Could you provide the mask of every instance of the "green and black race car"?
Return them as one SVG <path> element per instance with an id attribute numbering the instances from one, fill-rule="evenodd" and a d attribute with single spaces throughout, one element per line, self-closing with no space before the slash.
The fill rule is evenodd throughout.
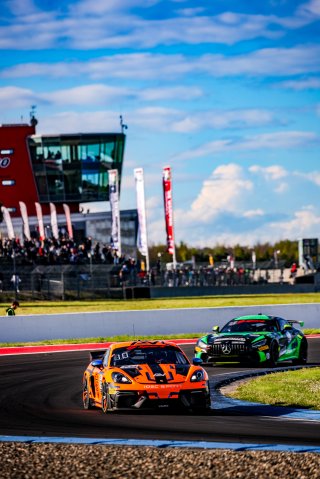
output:
<path id="1" fill-rule="evenodd" d="M 280 317 L 259 314 L 238 317 L 231 320 L 220 330 L 218 326 L 213 326 L 213 333 L 205 335 L 197 341 L 195 348 L 195 356 L 201 359 L 204 363 L 227 362 L 237 362 L 255 365 L 262 364 L 268 367 L 275 367 L 279 362 L 286 361 L 291 361 L 296 365 L 302 365 L 307 363 L 308 345 L 307 340 L 302 331 L 294 327 L 294 324 L 304 325 L 304 322 L 300 321 L 286 320 Z"/>

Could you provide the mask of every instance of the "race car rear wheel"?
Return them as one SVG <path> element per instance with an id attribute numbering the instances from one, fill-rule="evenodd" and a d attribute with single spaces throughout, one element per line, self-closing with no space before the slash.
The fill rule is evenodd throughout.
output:
<path id="1" fill-rule="evenodd" d="M 111 403 L 110 396 L 108 390 L 108 385 L 105 383 L 103 383 L 102 386 L 102 398 L 101 402 L 102 410 L 105 414 L 111 410 Z"/>
<path id="2" fill-rule="evenodd" d="M 83 405 L 84 409 L 91 409 L 93 408 L 89 393 L 88 384 L 87 378 L 84 378 L 83 381 L 83 391 L 82 395 L 83 401 Z"/>
<path id="3" fill-rule="evenodd" d="M 271 368 L 276 367 L 279 356 L 279 347 L 277 342 L 276 341 L 272 341 L 270 345 L 270 349 L 269 351 L 270 357 L 267 362 L 268 367 L 273 367 Z"/>
<path id="4" fill-rule="evenodd" d="M 300 347 L 299 353 L 299 357 L 291 361 L 295 365 L 304 365 L 307 363 L 308 351 L 308 345 L 306 340 L 302 340 Z"/>

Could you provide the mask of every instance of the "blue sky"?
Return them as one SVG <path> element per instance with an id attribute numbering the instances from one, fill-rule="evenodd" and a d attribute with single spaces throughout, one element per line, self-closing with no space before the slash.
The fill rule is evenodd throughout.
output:
<path id="1" fill-rule="evenodd" d="M 3 0 L 0 16 L 0 123 L 28 121 L 31 104 L 37 106 L 38 134 L 102 131 L 120 131 L 119 115 L 128 126 L 120 209 L 136 208 L 133 168 L 144 168 L 149 243 L 165 242 L 162 184 L 162 168 L 167 165 L 172 167 L 175 232 L 176 241 L 198 246 L 243 244 L 249 246 L 259 242 L 315 237 L 319 237 L 320 227 L 320 0 L 267 0 L 256 2 L 245 0 L 89 0 L 52 2 L 48 0 Z"/>

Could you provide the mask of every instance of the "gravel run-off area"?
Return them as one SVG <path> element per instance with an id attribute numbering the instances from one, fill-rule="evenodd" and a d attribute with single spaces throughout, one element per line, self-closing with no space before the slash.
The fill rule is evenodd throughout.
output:
<path id="1" fill-rule="evenodd" d="M 212 478 L 227 479 L 244 478 L 249 479 L 253 478 L 310 479 L 320 478 L 320 454 L 312 453 L 304 453 L 257 451 L 241 452 L 224 449 L 204 449 L 170 448 L 92 445 L 57 444 L 45 444 L 10 442 L 1 442 L 0 447 L 1 460 L 0 479 L 49 479 L 88 478 L 92 479 L 109 478 L 161 479 L 166 478 L 197 478 L 201 479 Z"/>

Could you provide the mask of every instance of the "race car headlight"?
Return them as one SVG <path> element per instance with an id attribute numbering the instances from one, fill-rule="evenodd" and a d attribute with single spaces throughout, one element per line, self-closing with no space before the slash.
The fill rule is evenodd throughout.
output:
<path id="1" fill-rule="evenodd" d="M 252 343 L 252 347 L 258 348 L 259 347 L 264 346 L 267 342 L 268 341 L 264 338 L 265 339 L 262 339 L 254 343 Z"/>
<path id="2" fill-rule="evenodd" d="M 202 370 L 196 370 L 192 375 L 190 379 L 191 382 L 199 382 L 204 380 L 204 374 Z"/>
<path id="3" fill-rule="evenodd" d="M 196 344 L 197 347 L 204 350 L 207 350 L 208 345 L 204 342 L 202 340 L 198 340 Z"/>
<path id="4" fill-rule="evenodd" d="M 128 384 L 132 383 L 132 381 L 123 374 L 118 372 L 113 372 L 112 375 L 112 379 L 115 383 Z"/>

